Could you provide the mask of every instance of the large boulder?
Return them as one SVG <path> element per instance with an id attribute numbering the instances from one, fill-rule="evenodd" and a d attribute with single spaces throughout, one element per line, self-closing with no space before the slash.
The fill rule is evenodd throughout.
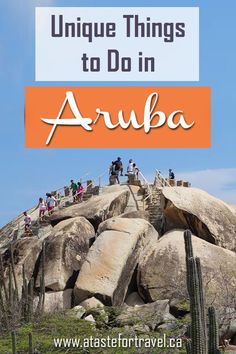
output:
<path id="1" fill-rule="evenodd" d="M 131 292 L 133 293 L 129 294 L 125 300 L 125 304 L 127 304 L 129 306 L 137 306 L 144 305 L 144 301 L 143 300 L 139 295 L 137 292 Z"/>
<path id="2" fill-rule="evenodd" d="M 168 298 L 170 300 L 175 299 L 184 300 L 188 297 L 186 286 L 186 276 L 185 249 L 183 231 L 173 231 L 166 234 L 158 240 L 156 249 L 147 258 L 140 262 L 138 270 L 139 292 L 147 301 L 154 301 Z M 203 280 L 206 296 L 207 304 L 214 304 L 221 312 L 228 308 L 233 308 L 236 300 L 235 294 L 236 278 L 236 253 L 211 244 L 195 236 L 192 236 L 193 249 L 194 255 L 200 258 L 202 267 Z"/>
<path id="3" fill-rule="evenodd" d="M 93 226 L 83 217 L 76 217 L 61 222 L 55 226 L 51 235 L 47 239 L 45 243 L 45 265 L 44 270 L 45 284 L 46 288 L 56 291 L 64 290 L 67 287 L 73 287 L 77 276 L 83 262 L 84 261 L 90 246 L 95 237 L 95 232 Z M 41 267 L 40 269 L 36 284 L 38 287 L 40 283 Z"/>
<path id="4" fill-rule="evenodd" d="M 150 252 L 154 249 L 158 238 L 158 234 L 151 224 L 144 220 L 138 219 L 113 218 L 106 221 L 100 225 L 98 231 L 99 235 L 95 242 L 89 251 L 85 261 L 83 264 L 74 288 L 75 303 L 79 303 L 88 297 L 95 296 L 103 302 L 107 304 L 120 305 L 123 303 L 132 275 L 138 263 Z"/>
<path id="5" fill-rule="evenodd" d="M 129 199 L 130 193 L 128 189 L 119 187 L 121 189 L 114 192 L 105 193 L 99 196 L 95 196 L 88 200 L 88 201 L 73 205 L 55 212 L 51 215 L 51 221 L 52 225 L 56 225 L 59 222 L 66 219 L 75 217 L 82 216 L 89 220 L 93 226 L 97 229 L 98 225 L 103 221 L 112 217 L 117 216 L 123 213 L 127 205 Z"/>
<path id="6" fill-rule="evenodd" d="M 134 325 L 141 324 L 146 325 L 153 330 L 163 323 L 171 321 L 171 322 L 175 322 L 176 320 L 169 312 L 170 308 L 169 307 L 169 300 L 160 300 L 155 302 L 138 306 L 131 307 L 125 306 L 121 308 L 121 312 L 116 319 L 117 326 Z"/>
<path id="7" fill-rule="evenodd" d="M 6 281 L 8 284 L 8 278 L 9 272 L 8 274 L 9 265 L 11 262 L 11 250 L 13 254 L 14 270 L 18 289 L 18 293 L 21 294 L 23 282 L 23 267 L 24 265 L 25 277 L 28 282 L 33 275 L 36 270 L 37 266 L 37 261 L 39 257 L 40 253 L 42 249 L 42 241 L 34 237 L 26 237 L 16 241 L 12 243 L 11 248 L 5 251 L 2 257 L 5 276 Z"/>
<path id="8" fill-rule="evenodd" d="M 130 218 L 134 219 L 138 218 L 143 219 L 149 221 L 149 213 L 147 211 L 143 210 L 135 210 L 137 211 L 126 212 L 120 215 L 120 217 L 125 218 Z"/>
<path id="9" fill-rule="evenodd" d="M 71 308 L 72 300 L 72 289 L 67 289 L 63 291 L 53 292 L 45 292 L 44 311 L 46 313 L 54 313 L 61 310 L 69 309 Z M 34 300 L 33 305 L 35 310 L 37 308 L 39 300 L 38 296 L 34 298 Z"/>
<path id="10" fill-rule="evenodd" d="M 196 188 L 174 187 L 167 187 L 163 188 L 162 206 L 164 210 L 165 221 L 164 232 L 174 229 L 189 229 L 197 236 L 209 242 L 228 249 L 236 251 L 236 216 L 231 206 L 201 190 Z"/>

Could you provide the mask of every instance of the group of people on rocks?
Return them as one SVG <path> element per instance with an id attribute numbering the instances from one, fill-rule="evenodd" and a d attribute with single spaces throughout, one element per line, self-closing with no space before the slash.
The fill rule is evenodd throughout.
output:
<path id="1" fill-rule="evenodd" d="M 114 176 L 118 184 L 120 184 L 119 176 L 124 176 L 123 173 L 123 164 L 121 160 L 121 157 L 118 157 L 117 160 L 113 161 L 112 162 L 110 166 L 109 171 L 110 176 Z M 126 172 L 125 176 L 134 175 L 138 180 L 139 171 L 138 167 L 137 167 L 135 162 L 131 159 L 130 158 L 128 163 L 127 170 L 127 174 Z"/>
<path id="2" fill-rule="evenodd" d="M 120 181 L 119 176 L 124 176 L 123 171 L 123 165 L 121 157 L 118 157 L 117 160 L 113 161 L 112 162 L 110 166 L 109 171 L 110 176 L 114 176 L 118 184 L 120 184 Z M 131 175 L 135 176 L 135 179 L 138 180 L 140 171 L 133 159 L 129 159 L 127 168 L 127 172 L 125 175 L 125 176 L 129 176 Z M 175 177 L 174 173 L 172 169 L 169 169 L 169 179 L 175 179 Z"/>
<path id="3" fill-rule="evenodd" d="M 83 187 L 81 182 L 80 181 L 76 183 L 75 184 L 74 180 L 69 181 L 71 182 L 70 188 L 72 192 L 73 200 L 74 202 L 79 201 L 77 202 L 81 202 L 83 201 L 84 187 Z"/>
<path id="4" fill-rule="evenodd" d="M 45 200 L 41 197 L 40 197 L 37 205 L 34 210 L 39 209 L 39 220 L 42 221 L 45 219 L 45 212 L 47 211 L 49 216 L 50 215 L 51 215 L 54 209 L 58 202 L 58 200 L 51 194 L 53 193 L 46 193 L 46 200 Z M 30 215 L 29 215 L 27 211 L 24 212 L 24 217 L 25 233 L 27 234 L 31 234 L 32 232 L 31 228 L 32 224 L 32 220 Z"/>
<path id="5" fill-rule="evenodd" d="M 46 193 L 46 201 L 41 197 L 39 198 L 39 202 L 34 210 L 39 209 L 39 220 L 42 221 L 45 219 L 45 214 L 47 210 L 49 216 L 51 215 L 55 206 L 59 203 L 59 199 L 56 199 L 52 193 Z M 72 193 L 73 198 L 73 202 L 83 202 L 84 188 L 81 182 L 79 180 L 76 184 L 72 178 L 70 183 L 70 189 Z M 123 176 L 123 165 L 121 157 L 118 157 L 114 162 L 113 160 L 110 166 L 109 171 L 110 176 L 114 176 L 118 184 L 120 184 L 119 176 Z M 127 169 L 127 173 L 124 175 L 130 177 L 128 176 L 133 175 L 138 181 L 139 175 L 139 169 L 133 159 L 129 159 Z M 25 233 L 28 234 L 32 234 L 31 227 L 32 221 L 31 217 L 26 210 L 24 213 L 24 217 Z M 172 169 L 169 169 L 169 179 L 175 179 L 174 173 Z"/>
<path id="6" fill-rule="evenodd" d="M 120 181 L 119 176 L 124 176 L 123 173 L 124 170 L 122 160 L 121 162 L 121 157 L 117 157 L 117 160 L 113 161 L 112 162 L 110 166 L 109 171 L 110 176 L 115 176 L 115 178 L 118 184 L 120 184 Z M 127 174 L 126 172 L 125 176 L 133 175 L 138 179 L 139 170 L 135 162 L 131 159 L 130 158 L 128 163 L 127 170 Z"/>
<path id="7" fill-rule="evenodd" d="M 55 206 L 59 204 L 60 199 L 58 199 L 51 193 L 46 193 L 46 199 L 40 197 L 37 205 L 34 210 L 39 209 L 39 220 L 44 222 L 45 218 L 45 214 L 47 211 L 49 216 L 51 215 Z M 72 192 L 73 200 L 75 202 L 82 202 L 83 199 L 84 189 L 81 182 L 79 182 L 75 183 L 73 179 L 70 182 L 70 188 Z M 30 215 L 29 215 L 27 211 L 23 212 L 24 218 L 24 226 L 25 234 L 28 235 L 32 234 L 32 219 Z"/>

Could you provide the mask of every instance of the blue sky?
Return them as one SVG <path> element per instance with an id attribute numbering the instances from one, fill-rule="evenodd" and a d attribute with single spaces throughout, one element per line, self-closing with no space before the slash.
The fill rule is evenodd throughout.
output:
<path id="1" fill-rule="evenodd" d="M 236 4 L 235 0 L 222 1 L 184 1 L 170 0 L 161 1 L 155 0 L 97 1 L 47 0 L 43 1 L 25 0 L 23 5 L 21 1 L 15 0 L 9 0 L 0 2 L 0 62 L 1 100 L 0 159 L 1 163 L 0 184 L 1 192 L 0 227 L 14 216 L 35 204 L 40 196 L 46 192 L 63 186 L 72 178 L 77 179 L 89 171 L 89 177 L 95 177 L 106 170 L 111 160 L 120 155 L 125 162 L 130 158 L 134 158 L 144 174 L 150 178 L 155 168 L 160 169 L 163 173 L 167 173 L 169 166 L 175 170 L 177 177 L 183 177 L 191 180 L 194 186 L 200 187 L 225 200 L 236 204 L 236 174 L 235 141 L 236 124 L 235 113 L 236 91 L 235 87 L 236 77 L 235 65 L 236 61 L 236 48 L 235 44 L 236 32 L 235 22 Z M 200 6 L 200 79 L 199 83 L 160 82 L 155 85 L 195 85 L 212 86 L 212 147 L 208 149 L 25 149 L 24 144 L 24 87 L 30 85 L 39 85 L 34 80 L 34 6 L 191 6 Z M 116 85 L 116 83 L 97 83 L 88 83 L 88 85 Z M 45 85 L 68 85 L 72 83 L 47 83 Z M 117 85 L 129 85 L 129 83 L 117 83 Z M 133 85 L 144 85 L 138 82 Z"/>

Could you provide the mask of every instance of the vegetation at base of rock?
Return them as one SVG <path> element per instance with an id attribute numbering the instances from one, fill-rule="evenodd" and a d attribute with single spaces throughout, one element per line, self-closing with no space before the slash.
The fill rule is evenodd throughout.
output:
<path id="1" fill-rule="evenodd" d="M 124 354 L 128 353 L 135 354 L 146 354 L 148 353 L 159 354 L 163 353 L 163 348 L 131 348 L 91 348 L 87 349 L 69 348 L 55 348 L 53 338 L 81 338 L 79 339 L 88 338 L 91 336 L 99 338 L 105 338 L 109 336 L 112 338 L 117 338 L 120 332 L 123 338 L 131 338 L 134 334 L 134 330 L 131 328 L 122 328 L 112 327 L 105 329 L 98 329 L 92 324 L 82 319 L 73 319 L 64 313 L 58 313 L 56 314 L 43 316 L 38 322 L 26 324 L 20 327 L 16 332 L 16 345 L 18 354 L 28 354 L 29 342 L 29 333 L 32 333 L 33 346 L 35 353 L 40 354 L 61 353 L 79 353 L 84 354 L 88 353 L 97 354 Z M 0 337 L 0 353 L 11 353 L 12 344 L 11 339 L 11 333 Z M 144 334 L 137 331 L 135 333 L 139 338 L 158 337 L 162 336 L 164 332 L 167 337 L 173 337 L 177 335 L 177 330 L 175 331 L 161 331 L 148 333 Z M 186 349 L 180 349 L 166 350 L 164 354 L 184 354 Z M 110 313 L 117 310 L 114 308 L 109 308 Z M 179 327 L 183 325 L 180 320 Z"/>
<path id="2" fill-rule="evenodd" d="M 33 276 L 28 282 L 25 273 L 25 266 L 23 265 L 22 273 L 23 283 L 21 291 L 21 297 L 20 294 L 16 278 L 13 251 L 13 247 L 10 247 L 10 263 L 7 269 L 8 275 L 8 284 L 6 284 L 4 277 L 4 271 L 2 257 L 0 257 L 0 332 L 3 333 L 6 331 L 13 331 L 12 335 L 14 339 L 14 330 L 23 324 L 33 321 L 33 317 L 37 317 L 42 315 L 44 306 L 45 291 L 44 274 L 43 270 L 40 281 L 39 302 L 34 312 L 33 308 L 34 286 L 34 281 Z M 42 254 L 42 267 L 44 270 L 45 254 L 45 247 L 43 243 Z"/>

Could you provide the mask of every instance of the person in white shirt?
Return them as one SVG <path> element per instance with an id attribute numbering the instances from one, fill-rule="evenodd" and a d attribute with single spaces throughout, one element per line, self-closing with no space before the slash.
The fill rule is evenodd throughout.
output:
<path id="1" fill-rule="evenodd" d="M 132 159 L 130 159 L 128 164 L 127 171 L 128 176 L 130 174 L 134 174 L 134 165 L 133 167 L 134 163 Z"/>
<path id="2" fill-rule="evenodd" d="M 136 179 L 138 180 L 139 178 L 139 168 L 135 165 L 137 164 L 133 163 L 133 174 L 134 174 Z"/>
<path id="3" fill-rule="evenodd" d="M 47 210 L 46 204 L 43 198 L 39 198 L 39 200 L 38 204 L 35 209 L 35 211 L 38 207 L 39 209 L 39 217 L 41 221 L 43 220 L 45 215 L 45 211 Z"/>
<path id="4" fill-rule="evenodd" d="M 48 214 L 50 215 L 52 212 L 56 205 L 56 198 L 54 196 L 53 197 L 51 193 L 47 193 L 46 195 L 47 195 L 46 203 L 47 205 Z"/>

